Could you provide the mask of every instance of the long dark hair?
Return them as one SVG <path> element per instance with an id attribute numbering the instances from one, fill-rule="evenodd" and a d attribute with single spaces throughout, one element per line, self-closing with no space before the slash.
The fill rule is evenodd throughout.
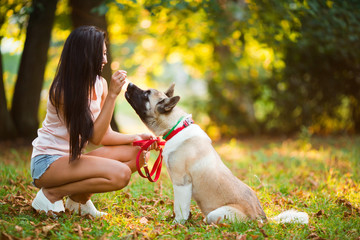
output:
<path id="1" fill-rule="evenodd" d="M 93 26 L 83 26 L 76 29 L 70 34 L 65 43 L 60 59 L 56 75 L 50 89 L 49 95 L 51 103 L 55 106 L 58 116 L 62 115 L 69 133 L 70 139 L 70 161 L 74 160 L 80 157 L 83 147 L 92 135 L 94 126 L 90 109 L 90 98 L 97 76 L 100 76 L 103 56 L 103 45 L 106 37 L 104 32 Z"/>

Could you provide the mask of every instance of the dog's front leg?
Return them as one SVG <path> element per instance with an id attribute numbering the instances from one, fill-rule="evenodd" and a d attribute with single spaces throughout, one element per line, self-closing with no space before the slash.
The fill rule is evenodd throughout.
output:
<path id="1" fill-rule="evenodd" d="M 177 223 L 184 223 L 189 217 L 190 212 L 190 208 L 192 192 L 192 185 L 193 184 L 189 183 L 185 185 L 173 185 L 174 193 L 174 206 L 175 218 L 174 222 Z"/>

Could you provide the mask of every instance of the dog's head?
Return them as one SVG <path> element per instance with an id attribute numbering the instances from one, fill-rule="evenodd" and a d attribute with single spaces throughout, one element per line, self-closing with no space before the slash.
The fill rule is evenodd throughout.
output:
<path id="1" fill-rule="evenodd" d="M 162 92 L 155 89 L 142 90 L 134 84 L 130 83 L 125 94 L 125 98 L 136 112 L 140 118 L 151 131 L 158 135 L 163 133 L 160 131 L 167 129 L 168 125 L 173 123 L 169 121 L 169 117 L 173 111 L 180 98 L 179 96 L 174 96 L 174 88 L 175 84 L 172 84 L 166 92 Z"/>

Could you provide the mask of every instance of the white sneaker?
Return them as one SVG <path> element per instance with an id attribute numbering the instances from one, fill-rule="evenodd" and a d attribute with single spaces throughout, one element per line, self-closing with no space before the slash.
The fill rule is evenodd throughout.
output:
<path id="1" fill-rule="evenodd" d="M 74 201 L 69 197 L 68 196 L 66 203 L 65 202 L 65 207 L 69 209 L 70 211 L 74 211 L 76 213 L 81 213 L 81 216 L 88 214 L 92 215 L 94 217 L 99 217 L 107 215 L 107 213 L 98 211 L 95 207 L 91 200 L 89 200 L 84 204 L 79 203 Z"/>
<path id="2" fill-rule="evenodd" d="M 53 212 L 65 212 L 65 210 L 64 205 L 62 200 L 56 201 L 55 203 L 51 203 L 44 194 L 41 188 L 40 190 L 37 194 L 32 203 L 32 207 L 37 210 L 41 211 L 45 211 L 46 213 L 51 210 Z"/>

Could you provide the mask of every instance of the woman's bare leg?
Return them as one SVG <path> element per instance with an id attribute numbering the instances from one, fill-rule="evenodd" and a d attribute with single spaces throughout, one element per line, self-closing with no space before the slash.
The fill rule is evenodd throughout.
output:
<path id="1" fill-rule="evenodd" d="M 136 155 L 139 149 L 135 147 L 126 146 L 102 147 L 82 156 L 77 160 L 69 164 L 68 157 L 62 157 L 50 165 L 47 171 L 39 179 L 35 181 L 36 186 L 43 188 L 43 192 L 50 201 L 54 202 L 61 199 L 65 196 L 70 196 L 75 201 L 83 203 L 89 199 L 92 193 L 108 192 L 118 190 L 124 188 L 128 183 L 132 173 L 136 167 Z"/>
<path id="2" fill-rule="evenodd" d="M 119 146 L 104 146 L 94 150 L 86 154 L 88 155 L 106 158 L 113 159 L 121 162 L 126 164 L 130 168 L 132 172 L 136 172 L 136 157 L 140 148 L 141 147 L 135 147 L 128 145 L 123 145 Z M 141 167 L 144 163 L 143 155 L 141 153 L 140 160 Z M 147 158 L 149 157 L 148 155 Z"/>
<path id="3" fill-rule="evenodd" d="M 88 153 L 86 154 L 88 155 L 108 158 L 123 162 L 124 163 L 131 169 L 132 173 L 136 171 L 136 157 L 140 149 L 139 147 L 125 146 L 105 146 L 100 148 L 99 148 Z M 82 203 L 84 204 L 88 200 L 89 200 L 92 195 L 93 194 L 74 194 L 70 196 L 69 196 L 73 201 Z M 144 163 L 143 153 L 141 153 L 140 158 L 140 165 L 142 166 Z M 149 158 L 149 154 L 145 157 Z"/>

